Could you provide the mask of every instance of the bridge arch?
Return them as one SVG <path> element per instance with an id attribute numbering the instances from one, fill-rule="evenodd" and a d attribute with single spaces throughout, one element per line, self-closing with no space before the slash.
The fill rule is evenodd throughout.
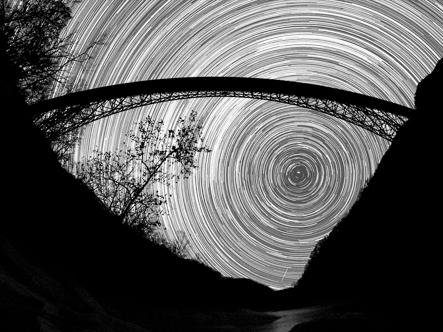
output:
<path id="1" fill-rule="evenodd" d="M 138 107 L 180 99 L 215 97 L 233 97 L 259 99 L 285 103 L 328 114 L 363 128 L 379 136 L 391 141 L 400 127 L 407 121 L 413 110 L 407 107 L 372 97 L 351 92 L 327 87 L 304 83 L 267 79 L 231 77 L 190 77 L 144 81 L 115 85 L 77 92 L 44 101 L 30 106 L 30 110 L 35 122 L 51 137 L 51 133 L 63 134 L 102 118 Z"/>

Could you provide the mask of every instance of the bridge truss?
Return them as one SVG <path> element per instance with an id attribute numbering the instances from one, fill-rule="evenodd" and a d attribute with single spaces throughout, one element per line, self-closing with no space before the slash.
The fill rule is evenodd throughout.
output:
<path id="1" fill-rule="evenodd" d="M 30 106 L 35 123 L 52 139 L 84 126 L 92 122 L 105 117 L 139 107 L 172 101 L 192 98 L 227 97 L 256 99 L 284 103 L 315 111 L 325 113 L 363 128 L 391 142 L 398 130 L 407 120 L 413 111 L 409 108 L 382 100 L 346 91 L 308 84 L 284 81 L 247 78 L 207 78 L 187 78 L 156 80 L 123 84 L 83 91 L 52 99 Z"/>

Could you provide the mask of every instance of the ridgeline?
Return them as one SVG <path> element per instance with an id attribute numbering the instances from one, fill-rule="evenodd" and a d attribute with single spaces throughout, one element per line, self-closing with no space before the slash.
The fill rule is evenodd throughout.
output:
<path id="1" fill-rule="evenodd" d="M 193 313 L 218 312 L 230 312 L 242 308 L 259 308 L 269 302 L 266 298 L 273 295 L 273 291 L 252 281 L 226 278 L 219 273 L 195 261 L 185 260 L 174 255 L 167 249 L 151 243 L 140 236 L 107 211 L 89 189 L 61 167 L 45 138 L 33 125 L 26 111 L 25 99 L 19 94 L 7 58 L 1 57 L 0 62 L 2 67 L 1 92 L 3 121 L 4 167 L 3 189 L 5 196 L 0 228 L 0 331 L 117 331 L 176 330 L 185 331 L 205 322 L 195 320 Z M 273 317 L 262 315 L 248 314 L 245 323 L 271 321 Z M 209 315 L 206 320 L 214 319 Z"/>
<path id="2" fill-rule="evenodd" d="M 438 310 L 432 303 L 440 300 L 441 275 L 440 268 L 441 258 L 439 240 L 441 242 L 440 227 L 442 179 L 441 174 L 441 129 L 443 109 L 443 58 L 431 74 L 426 77 L 418 86 L 415 98 L 416 112 L 400 130 L 379 165 L 375 173 L 348 214 L 337 225 L 326 238 L 320 241 L 314 250 L 302 277 L 294 288 L 279 293 L 287 306 L 297 301 L 298 305 L 337 303 L 348 303 L 352 306 L 362 306 L 369 312 L 375 312 L 386 324 L 386 331 L 400 330 L 401 326 L 410 328 L 414 326 L 423 332 L 430 326 L 434 311 Z"/>

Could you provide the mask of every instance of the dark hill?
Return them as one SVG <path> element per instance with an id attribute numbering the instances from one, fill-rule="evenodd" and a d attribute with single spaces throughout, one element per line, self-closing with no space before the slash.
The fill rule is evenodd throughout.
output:
<path id="1" fill-rule="evenodd" d="M 381 313 L 397 324 L 403 321 L 409 328 L 415 323 L 423 331 L 427 330 L 424 326 L 432 316 L 433 306 L 432 301 L 440 302 L 441 266 L 441 193 L 443 189 L 441 172 L 443 95 L 443 58 L 432 72 L 417 87 L 415 113 L 400 131 L 381 161 L 374 175 L 347 216 L 341 220 L 328 236 L 317 245 L 302 277 L 293 289 L 281 293 L 287 298 L 299 303 L 328 303 L 348 301 L 361 304 Z"/>
<path id="2" fill-rule="evenodd" d="M 148 328 L 167 330 L 172 313 L 226 311 L 242 308 L 255 308 L 268 305 L 266 299 L 274 293 L 268 288 L 247 280 L 236 280 L 222 277 L 219 273 L 197 262 L 182 259 L 142 238 L 106 211 L 90 190 L 79 182 L 59 165 L 47 141 L 33 125 L 26 113 L 26 105 L 15 87 L 14 77 L 3 55 L 0 60 L 1 74 L 0 85 L 2 118 L 3 170 L 2 188 L 4 195 L 0 227 L 0 331 L 141 331 Z"/>

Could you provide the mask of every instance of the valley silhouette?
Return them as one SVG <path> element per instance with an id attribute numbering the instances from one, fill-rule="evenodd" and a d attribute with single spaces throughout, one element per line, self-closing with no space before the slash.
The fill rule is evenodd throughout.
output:
<path id="1" fill-rule="evenodd" d="M 275 291 L 250 280 L 227 278 L 199 262 L 179 257 L 166 248 L 149 241 L 107 209 L 88 187 L 63 168 L 45 135 L 34 125 L 28 110 L 27 98 L 18 87 L 19 77 L 6 50 L 6 40 L 1 36 L 0 58 L 3 125 L 3 210 L 0 225 L 0 331 L 275 331 L 401 331 L 411 327 L 420 332 L 430 330 L 438 316 L 436 303 L 440 301 L 439 290 L 441 284 L 438 221 L 441 185 L 440 142 L 440 128 L 442 116 L 443 58 L 417 88 L 414 112 L 399 130 L 373 176 L 350 211 L 316 247 L 300 280 L 290 289 Z"/>

